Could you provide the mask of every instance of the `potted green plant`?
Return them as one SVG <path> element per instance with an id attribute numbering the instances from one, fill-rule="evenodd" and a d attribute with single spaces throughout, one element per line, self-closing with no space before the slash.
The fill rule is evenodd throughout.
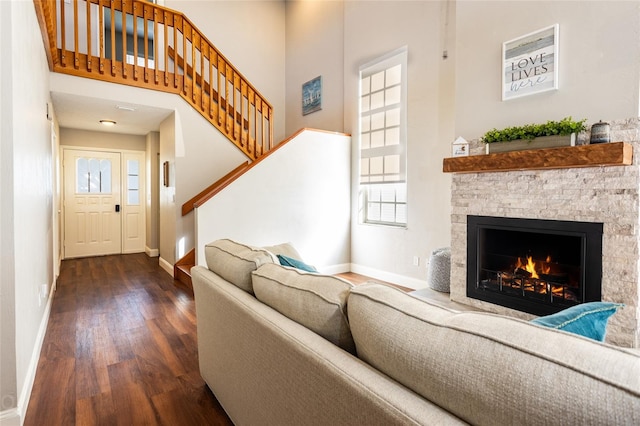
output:
<path id="1" fill-rule="evenodd" d="M 507 127 L 501 130 L 494 129 L 490 130 L 481 138 L 481 142 L 486 143 L 486 152 L 491 153 L 513 151 L 517 150 L 538 149 L 565 146 L 575 146 L 576 134 L 587 129 L 585 125 L 586 119 L 575 121 L 570 117 L 566 117 L 559 121 L 548 121 L 543 124 L 531 124 L 520 126 Z"/>

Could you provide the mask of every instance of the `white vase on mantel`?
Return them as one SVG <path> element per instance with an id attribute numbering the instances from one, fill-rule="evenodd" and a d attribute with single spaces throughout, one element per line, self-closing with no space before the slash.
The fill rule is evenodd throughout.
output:
<path id="1" fill-rule="evenodd" d="M 486 143 L 486 154 L 495 153 L 529 150 L 572 146 L 576 146 L 576 133 L 572 133 L 569 135 L 556 135 L 539 137 L 529 140 L 522 139 L 504 142 Z"/>

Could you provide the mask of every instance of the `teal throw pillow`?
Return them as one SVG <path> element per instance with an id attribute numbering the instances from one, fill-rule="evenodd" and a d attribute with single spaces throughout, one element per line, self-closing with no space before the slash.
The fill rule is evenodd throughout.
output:
<path id="1" fill-rule="evenodd" d="M 537 318 L 531 321 L 532 323 L 577 334 L 599 341 L 604 341 L 608 319 L 624 304 L 605 302 L 587 302 L 566 309 L 554 314 Z"/>
<path id="2" fill-rule="evenodd" d="M 278 254 L 277 256 L 279 261 L 281 265 L 286 266 L 292 267 L 298 269 L 308 272 L 318 272 L 316 268 L 303 262 L 303 261 L 286 256 Z"/>

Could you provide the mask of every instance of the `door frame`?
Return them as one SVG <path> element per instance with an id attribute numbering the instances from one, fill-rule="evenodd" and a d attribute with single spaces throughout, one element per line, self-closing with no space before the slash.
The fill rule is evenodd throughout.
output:
<path id="1" fill-rule="evenodd" d="M 61 208 L 62 196 L 60 183 L 62 175 L 61 170 L 61 153 L 59 145 L 59 137 L 56 125 L 53 120 L 50 121 L 51 139 L 51 147 L 53 160 L 52 175 L 52 180 L 53 186 L 52 190 L 53 196 L 52 211 L 53 261 L 53 282 L 55 283 L 60 273 L 61 261 L 63 259 L 62 244 L 63 237 L 60 233 L 61 229 L 62 212 Z"/>
<path id="2" fill-rule="evenodd" d="M 66 177 L 66 171 L 64 167 L 65 150 L 82 151 L 120 153 L 120 180 L 121 202 L 120 227 L 121 240 L 120 243 L 120 254 L 124 254 L 124 243 L 126 210 L 125 204 L 127 184 L 126 157 L 127 154 L 133 154 L 141 156 L 142 160 L 140 166 L 140 177 L 139 181 L 140 189 L 140 203 L 144 212 L 147 200 L 146 169 L 147 156 L 146 151 L 104 148 L 100 147 L 65 145 L 60 145 L 58 164 L 59 166 L 61 180 L 63 187 Z M 65 198 L 65 191 L 61 191 L 60 197 L 61 197 L 60 239 L 61 259 L 66 259 L 65 242 L 65 221 L 66 217 Z M 143 220 L 140 226 L 143 242 L 146 241 L 146 214 L 143 214 Z M 145 252 L 145 243 L 143 247 L 140 252 Z"/>

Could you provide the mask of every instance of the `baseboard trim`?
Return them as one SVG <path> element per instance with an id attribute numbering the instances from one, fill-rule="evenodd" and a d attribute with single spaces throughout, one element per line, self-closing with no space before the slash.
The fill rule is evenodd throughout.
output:
<path id="1" fill-rule="evenodd" d="M 350 272 L 350 264 L 346 263 L 348 264 L 342 264 L 332 265 L 324 267 L 320 267 L 319 270 L 322 274 L 333 275 L 346 272 Z"/>
<path id="2" fill-rule="evenodd" d="M 375 269 L 370 267 L 356 264 L 351 264 L 350 270 L 352 272 L 367 276 L 376 279 L 414 289 L 424 288 L 428 286 L 427 281 L 413 278 Z"/>
<path id="3" fill-rule="evenodd" d="M 159 249 L 152 249 L 146 246 L 145 247 L 145 253 L 150 257 L 159 257 Z"/>
<path id="4" fill-rule="evenodd" d="M 0 411 L 0 426 L 21 426 L 21 419 L 17 408 L 13 408 L 8 410 Z"/>
<path id="5" fill-rule="evenodd" d="M 6 421 L 4 416 L 0 418 L 2 426 L 15 424 L 20 425 L 23 423 L 25 415 L 27 411 L 33 387 L 35 381 L 35 377 L 46 332 L 50 316 L 53 299 L 57 286 L 57 279 L 52 283 L 43 315 L 36 338 L 36 343 L 33 350 L 25 378 L 24 385 L 18 400 L 16 410 L 10 410 L 16 413 L 11 413 L 10 417 Z M 12 422 L 17 421 L 17 423 Z"/>
<path id="6" fill-rule="evenodd" d="M 159 266 L 173 277 L 174 277 L 174 266 L 161 257 L 159 257 Z"/>

